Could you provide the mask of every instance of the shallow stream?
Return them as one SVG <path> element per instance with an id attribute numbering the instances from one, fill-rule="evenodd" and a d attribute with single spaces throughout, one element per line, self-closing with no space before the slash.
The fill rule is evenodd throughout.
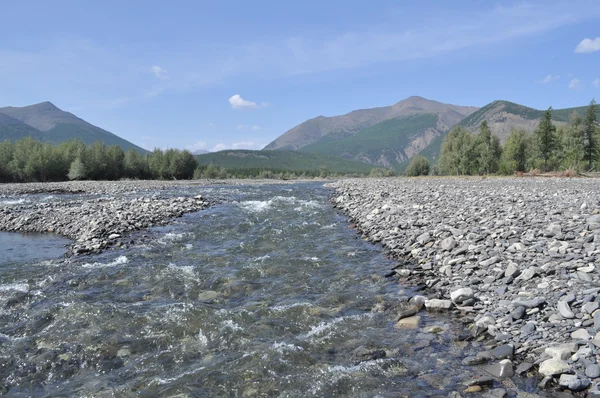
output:
<path id="1" fill-rule="evenodd" d="M 411 291 L 384 277 L 396 263 L 382 256 L 380 248 L 362 240 L 328 201 L 329 192 L 319 184 L 221 187 L 169 192 L 178 195 L 202 193 L 208 197 L 220 197 L 226 201 L 207 210 L 184 216 L 167 227 L 155 228 L 132 237 L 136 243 L 126 249 L 112 249 L 100 255 L 63 259 L 64 241 L 47 241 L 21 246 L 21 250 L 45 254 L 43 260 L 33 255 L 7 257 L 0 267 L 0 385 L 13 396 L 279 396 L 290 397 L 323 396 L 392 397 L 447 396 L 450 391 L 465 389 L 461 382 L 481 371 L 460 364 L 469 349 L 454 341 L 462 326 L 445 315 L 424 315 L 424 323 L 417 329 L 398 329 L 395 325 L 396 308 Z M 437 333 L 426 332 L 433 326 L 440 326 Z"/>

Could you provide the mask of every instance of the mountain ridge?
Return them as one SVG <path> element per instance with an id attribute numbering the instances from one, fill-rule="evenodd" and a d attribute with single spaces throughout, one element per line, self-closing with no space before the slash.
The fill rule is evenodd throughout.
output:
<path id="1" fill-rule="evenodd" d="M 477 107 L 463 106 L 442 103 L 437 101 L 429 100 L 419 96 L 412 96 L 389 106 L 354 110 L 345 114 L 330 117 L 320 116 L 308 120 L 292 128 L 266 146 L 266 150 L 285 149 L 296 150 L 316 142 L 328 136 L 329 139 L 343 138 L 354 135 L 360 131 L 373 126 L 386 120 L 423 113 L 453 113 L 465 116 L 477 110 Z"/>
<path id="2" fill-rule="evenodd" d="M 8 106 L 0 108 L 0 135 L 0 140 L 15 140 L 29 136 L 36 139 L 54 144 L 58 144 L 69 139 L 79 139 L 86 144 L 91 144 L 97 141 L 101 141 L 107 146 L 118 145 L 125 151 L 133 149 L 141 153 L 148 152 L 142 148 L 114 134 L 92 124 L 71 113 L 62 110 L 49 101 L 39 103 L 21 107 Z"/>

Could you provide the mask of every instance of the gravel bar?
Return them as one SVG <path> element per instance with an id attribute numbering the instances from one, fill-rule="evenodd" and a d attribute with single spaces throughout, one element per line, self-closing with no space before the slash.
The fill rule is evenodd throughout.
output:
<path id="1" fill-rule="evenodd" d="M 400 179 L 379 179 L 341 180 L 328 185 L 336 189 L 331 202 L 351 218 L 356 227 L 369 241 L 382 243 L 387 252 L 402 261 L 392 274 L 401 282 L 421 286 L 423 296 L 413 296 L 408 303 L 419 310 L 453 312 L 473 319 L 462 337 L 483 348 L 479 355 L 463 359 L 466 365 L 480 365 L 495 378 L 511 377 L 516 374 L 540 377 L 540 388 L 593 396 L 600 396 L 600 234 L 600 179 L 522 178 L 404 178 Z M 399 322 L 407 322 L 403 315 L 414 316 L 411 311 L 404 311 Z"/>
<path id="2" fill-rule="evenodd" d="M 213 203 L 199 195 L 177 196 L 159 194 L 160 190 L 203 184 L 207 181 L 193 183 L 175 181 L 171 182 L 157 181 L 129 181 L 109 182 L 83 181 L 81 182 L 14 184 L 0 185 L 0 195 L 6 199 L 22 198 L 27 195 L 44 193 L 73 195 L 67 200 L 50 201 L 41 203 L 35 200 L 31 203 L 0 206 L 0 231 L 27 233 L 55 233 L 74 240 L 67 255 L 76 255 L 101 251 L 110 246 L 121 246 L 127 243 L 127 235 L 132 232 L 154 226 L 167 224 L 172 219 L 187 213 L 200 211 Z"/>

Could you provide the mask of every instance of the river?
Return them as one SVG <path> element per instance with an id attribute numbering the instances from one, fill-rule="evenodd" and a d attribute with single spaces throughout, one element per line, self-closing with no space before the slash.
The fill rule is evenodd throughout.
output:
<path id="1" fill-rule="evenodd" d="M 0 235 L 0 244 L 12 240 L 20 255 L 6 256 L 0 268 L 0 388 L 14 396 L 277 396 L 290 397 L 321 396 L 393 397 L 400 396 L 447 396 L 449 392 L 464 389 L 462 381 L 481 374 L 480 370 L 460 364 L 471 348 L 455 339 L 463 326 L 446 315 L 423 314 L 423 325 L 412 330 L 395 327 L 396 308 L 414 292 L 384 277 L 396 262 L 383 256 L 380 248 L 361 239 L 348 223 L 328 202 L 329 191 L 317 183 L 285 185 L 196 187 L 192 192 L 177 187 L 171 194 L 198 194 L 223 198 L 224 202 L 201 212 L 188 214 L 165 227 L 154 228 L 132 235 L 133 244 L 126 249 L 112 249 L 98 255 L 64 258 L 64 239 Z"/>

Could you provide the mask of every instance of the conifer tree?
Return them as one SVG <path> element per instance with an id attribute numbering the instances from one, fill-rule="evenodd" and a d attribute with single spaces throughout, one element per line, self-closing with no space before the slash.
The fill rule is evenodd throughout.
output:
<path id="1" fill-rule="evenodd" d="M 552 156 L 553 152 L 556 148 L 556 126 L 552 122 L 552 107 L 549 107 L 541 120 L 536 132 L 538 143 L 540 153 L 544 162 L 544 168 L 548 169 L 548 163 Z"/>
<path id="2" fill-rule="evenodd" d="M 597 135 L 597 104 L 593 98 L 588 108 L 584 125 L 583 138 L 583 161 L 588 163 L 588 169 L 592 168 L 594 163 L 598 158 L 599 143 Z"/>

